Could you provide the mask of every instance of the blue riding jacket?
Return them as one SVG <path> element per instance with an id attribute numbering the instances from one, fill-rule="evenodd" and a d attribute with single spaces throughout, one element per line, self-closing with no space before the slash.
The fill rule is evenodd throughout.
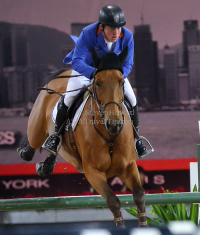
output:
<path id="1" fill-rule="evenodd" d="M 94 64 L 93 64 L 91 51 L 93 46 L 94 46 L 97 52 L 100 56 L 109 51 L 101 31 L 99 29 L 99 23 L 93 23 L 83 29 L 78 39 L 71 37 L 75 41 L 76 45 L 73 51 L 72 51 L 64 58 L 63 62 L 68 63 L 72 61 L 72 69 L 89 78 L 94 70 Z M 132 69 L 134 57 L 134 41 L 132 32 L 123 26 L 120 36 L 113 46 L 113 53 L 119 54 L 128 44 L 128 54 L 123 66 L 124 77 L 126 78 Z"/>

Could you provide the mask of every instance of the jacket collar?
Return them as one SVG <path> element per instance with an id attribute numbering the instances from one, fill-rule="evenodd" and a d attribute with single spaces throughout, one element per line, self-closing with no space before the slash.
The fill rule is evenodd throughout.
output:
<path id="1" fill-rule="evenodd" d="M 102 34 L 102 30 L 97 36 L 97 40 L 99 44 L 102 48 L 102 50 L 103 48 L 105 52 L 108 52 L 108 49 L 106 43 Z"/>

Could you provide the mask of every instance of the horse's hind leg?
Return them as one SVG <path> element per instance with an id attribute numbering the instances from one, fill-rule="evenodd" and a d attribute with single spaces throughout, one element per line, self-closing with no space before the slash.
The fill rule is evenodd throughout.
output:
<path id="1" fill-rule="evenodd" d="M 35 149 L 30 146 L 27 136 L 22 142 L 17 150 L 17 151 L 23 160 L 27 161 L 31 161 L 32 160 L 35 153 Z"/>
<path id="2" fill-rule="evenodd" d="M 138 213 L 138 223 L 140 227 L 148 226 L 147 225 L 146 217 L 145 202 L 145 194 L 144 190 L 141 185 L 140 179 L 137 167 L 135 162 L 128 165 L 128 166 L 122 176 L 120 177 L 127 187 L 132 190 L 135 203 L 137 207 Z"/>
<path id="3" fill-rule="evenodd" d="M 107 184 L 106 179 L 106 175 L 105 173 L 93 168 L 92 167 L 87 165 L 87 167 L 84 166 L 84 169 L 85 175 L 87 179 L 95 190 L 105 199 L 107 203 L 109 208 L 113 214 L 115 223 L 116 223 L 116 226 L 120 228 L 125 228 L 124 221 L 121 214 L 120 209 L 121 207 L 120 202 L 118 198 L 112 191 Z"/>

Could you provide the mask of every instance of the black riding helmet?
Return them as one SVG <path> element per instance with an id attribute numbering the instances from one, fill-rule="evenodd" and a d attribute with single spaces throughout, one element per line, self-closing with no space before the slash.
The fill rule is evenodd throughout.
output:
<path id="1" fill-rule="evenodd" d="M 126 23 L 124 16 L 124 14 L 120 7 L 119 7 L 115 5 L 105 5 L 101 10 L 99 16 L 99 24 L 100 22 L 103 26 L 106 25 L 110 27 L 117 28 L 124 26 Z"/>

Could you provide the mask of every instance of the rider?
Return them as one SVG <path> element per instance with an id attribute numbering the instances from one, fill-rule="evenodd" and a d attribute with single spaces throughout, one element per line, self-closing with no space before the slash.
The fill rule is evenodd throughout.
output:
<path id="1" fill-rule="evenodd" d="M 91 50 L 93 45 L 100 56 L 107 52 L 120 53 L 128 44 L 128 54 L 123 66 L 124 78 L 125 78 L 124 91 L 132 107 L 132 112 L 130 112 L 131 119 L 136 130 L 138 133 L 139 129 L 138 108 L 136 98 L 132 88 L 127 77 L 131 71 L 133 66 L 134 46 L 133 33 L 123 26 L 126 24 L 123 11 L 117 5 L 106 5 L 101 9 L 99 16 L 99 21 L 88 26 L 83 29 L 78 39 L 74 50 L 65 57 L 64 62 L 67 63 L 72 62 L 72 75 L 82 75 L 75 78 L 71 77 L 68 82 L 67 91 L 83 87 L 85 85 L 89 85 L 90 81 L 93 77 L 94 70 L 95 70 L 91 55 Z M 65 95 L 60 98 L 57 108 L 57 114 L 55 122 L 55 129 L 53 134 L 47 138 L 43 146 L 43 148 L 56 155 L 57 153 L 57 149 L 60 139 L 58 132 L 63 123 L 67 118 L 67 112 L 74 100 L 74 98 L 80 91 L 75 91 L 73 92 L 66 92 Z M 136 146 L 139 156 L 146 154 L 147 150 L 142 141 L 143 140 L 137 140 Z"/>

